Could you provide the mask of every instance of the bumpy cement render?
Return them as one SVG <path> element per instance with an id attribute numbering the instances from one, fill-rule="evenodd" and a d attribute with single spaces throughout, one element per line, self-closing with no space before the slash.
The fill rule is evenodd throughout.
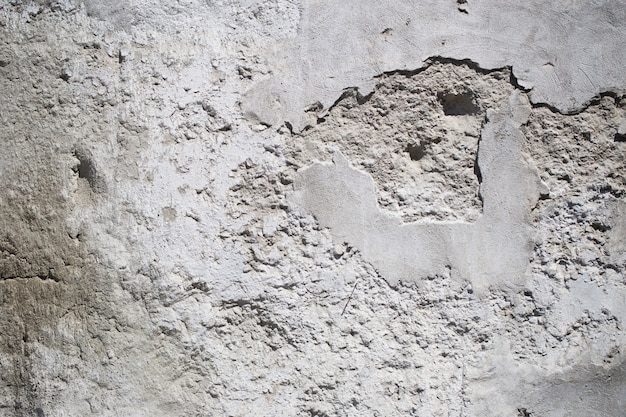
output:
<path id="1" fill-rule="evenodd" d="M 333 416 L 625 416 L 626 406 L 626 124 L 625 75 L 626 7 L 620 2 L 530 2 L 425 1 L 421 2 L 211 1 L 14 1 L 0 3 L 0 388 L 0 416 L 237 416 L 260 415 Z"/>

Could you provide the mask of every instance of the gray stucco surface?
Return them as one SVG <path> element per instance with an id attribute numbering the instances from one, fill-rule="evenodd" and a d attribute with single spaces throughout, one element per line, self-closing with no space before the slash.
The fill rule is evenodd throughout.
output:
<path id="1" fill-rule="evenodd" d="M 626 396 L 626 6 L 622 0 L 504 1 L 489 0 L 349 1 L 292 0 L 0 0 L 0 417 L 137 416 L 381 416 L 624 417 Z"/>

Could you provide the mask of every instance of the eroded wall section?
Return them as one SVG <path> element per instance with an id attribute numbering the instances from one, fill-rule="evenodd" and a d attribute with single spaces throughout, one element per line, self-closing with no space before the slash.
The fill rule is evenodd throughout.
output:
<path id="1" fill-rule="evenodd" d="M 238 416 L 261 415 L 326 416 L 545 416 L 582 415 L 623 416 L 625 393 L 626 247 L 626 110 L 623 49 L 626 11 L 621 1 L 499 2 L 492 1 L 334 2 L 271 0 L 216 0 L 50 1 L 18 0 L 0 3 L 0 377 L 0 416 Z"/>

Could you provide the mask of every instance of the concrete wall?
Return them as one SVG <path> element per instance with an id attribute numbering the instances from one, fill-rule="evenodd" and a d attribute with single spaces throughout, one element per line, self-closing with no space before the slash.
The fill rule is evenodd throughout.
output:
<path id="1" fill-rule="evenodd" d="M 623 416 L 626 409 L 626 119 L 626 6 L 620 1 L 505 2 L 466 0 L 392 1 L 184 0 L 174 1 L 13 0 L 0 3 L 0 409 L 1 416 L 550 416 Z"/>

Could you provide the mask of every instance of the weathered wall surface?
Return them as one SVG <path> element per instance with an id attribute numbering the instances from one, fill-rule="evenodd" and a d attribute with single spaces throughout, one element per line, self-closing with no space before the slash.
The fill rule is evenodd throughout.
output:
<path id="1" fill-rule="evenodd" d="M 323 416 L 625 416 L 626 404 L 626 75 L 626 8 L 621 1 L 504 2 L 467 0 L 409 2 L 248 0 L 244 1 L 14 1 L 0 2 L 0 416 L 233 416 L 266 415 Z"/>

